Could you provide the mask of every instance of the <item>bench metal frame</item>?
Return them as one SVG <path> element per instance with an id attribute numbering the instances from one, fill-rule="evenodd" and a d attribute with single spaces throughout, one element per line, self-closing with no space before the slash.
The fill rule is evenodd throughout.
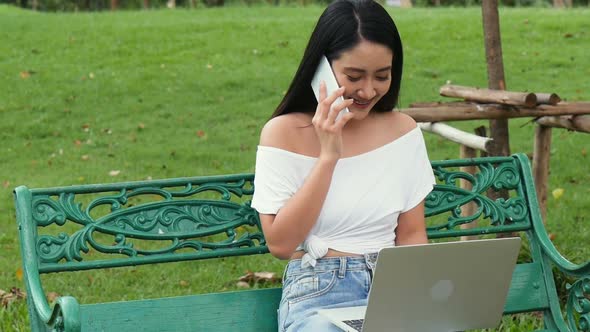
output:
<path id="1" fill-rule="evenodd" d="M 225 175 L 35 189 L 21 186 L 15 189 L 15 200 L 29 315 L 33 331 L 276 331 L 276 312 L 281 295 L 281 288 L 248 290 L 144 300 L 83 304 L 71 296 L 60 296 L 51 306 L 46 300 L 40 274 L 120 267 L 268 253 L 256 211 L 250 207 L 254 174 Z M 523 153 L 511 156 L 437 161 L 431 163 L 438 182 L 425 201 L 429 239 L 436 241 L 471 235 L 520 234 L 529 253 L 527 259 L 519 262 L 515 270 L 504 313 L 508 314 L 538 311 L 542 313 L 546 331 L 590 331 L 590 262 L 580 265 L 570 262 L 559 253 L 550 240 L 542 222 L 528 159 Z M 570 281 L 564 303 L 560 303 L 553 270 L 558 271 Z M 475 214 L 463 216 L 461 207 L 471 202 L 476 204 Z M 489 197 L 488 192 L 507 191 L 509 199 Z M 158 243 L 153 249 L 134 246 L 135 241 Z M 459 171 L 464 166 L 475 166 L 477 171 L 474 175 Z M 468 190 L 460 187 L 459 180 L 469 181 L 473 187 Z M 47 228 L 69 230 L 47 235 Z M 476 223 L 475 227 L 463 229 L 460 225 Z M 106 243 L 99 239 L 105 236 L 113 240 Z"/>

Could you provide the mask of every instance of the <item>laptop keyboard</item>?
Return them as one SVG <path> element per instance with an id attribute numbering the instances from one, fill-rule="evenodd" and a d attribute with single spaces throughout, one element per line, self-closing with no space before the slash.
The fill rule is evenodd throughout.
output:
<path id="1" fill-rule="evenodd" d="M 356 319 L 358 320 L 344 320 L 343 322 L 349 326 L 353 328 L 357 331 L 361 331 L 362 329 L 363 321 L 365 320 L 361 319 Z"/>

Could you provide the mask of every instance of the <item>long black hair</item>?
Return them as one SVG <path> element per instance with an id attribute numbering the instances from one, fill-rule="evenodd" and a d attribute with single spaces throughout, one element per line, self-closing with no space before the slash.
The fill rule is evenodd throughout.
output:
<path id="1" fill-rule="evenodd" d="M 330 63 L 339 58 L 342 53 L 353 48 L 364 40 L 384 45 L 391 49 L 393 54 L 390 89 L 376 104 L 372 110 L 379 112 L 391 111 L 397 105 L 402 75 L 403 59 L 402 43 L 396 25 L 385 9 L 379 4 L 372 0 L 336 0 L 327 7 L 320 17 L 312 33 L 298 69 L 283 99 L 276 109 L 272 116 L 273 117 L 292 112 L 307 112 L 316 108 L 317 103 L 311 87 L 311 81 L 322 55 L 326 55 Z"/>

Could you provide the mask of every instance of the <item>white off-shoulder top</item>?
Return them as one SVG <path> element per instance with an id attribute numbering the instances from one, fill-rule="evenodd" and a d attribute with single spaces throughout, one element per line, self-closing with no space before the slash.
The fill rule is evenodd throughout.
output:
<path id="1" fill-rule="evenodd" d="M 421 130 L 417 127 L 393 141 L 363 154 L 340 159 L 336 165 L 329 190 L 318 219 L 306 239 L 298 248 L 306 252 L 302 259 L 302 265 L 315 265 L 315 260 L 324 256 L 329 249 L 358 254 L 377 252 L 382 248 L 395 246 L 395 231 L 399 214 L 411 209 L 421 202 L 432 189 L 435 181 Z M 262 214 L 277 214 L 280 209 L 300 188 L 318 159 L 277 148 L 265 146 L 258 146 L 256 160 L 254 187 L 254 193 L 251 206 Z"/>

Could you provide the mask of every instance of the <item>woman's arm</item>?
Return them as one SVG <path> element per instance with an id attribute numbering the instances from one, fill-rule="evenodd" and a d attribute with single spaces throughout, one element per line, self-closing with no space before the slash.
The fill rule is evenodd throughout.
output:
<path id="1" fill-rule="evenodd" d="M 319 215 L 327 194 L 331 182 L 332 176 L 336 161 L 326 160 L 318 160 L 303 185 L 287 202 L 279 211 L 277 215 L 260 214 L 261 224 L 269 250 L 276 257 L 282 259 L 288 259 L 293 253 L 298 245 L 304 240 L 315 223 Z"/>
<path id="2" fill-rule="evenodd" d="M 329 189 L 335 167 L 342 153 L 342 128 L 353 116 L 349 113 L 345 114 L 339 121 L 335 121 L 338 112 L 353 103 L 350 99 L 332 107 L 332 103 L 345 92 L 342 88 L 326 98 L 326 85 L 322 83 L 320 87 L 320 101 L 312 121 L 320 146 L 320 152 L 315 165 L 300 188 L 275 215 L 260 214 L 261 225 L 270 252 L 276 257 L 282 259 L 289 259 L 298 245 L 304 241 L 319 216 Z M 262 130 L 260 144 L 266 146 L 272 146 L 293 139 L 289 134 L 289 128 L 284 128 L 279 121 L 271 122 Z"/>
<path id="3" fill-rule="evenodd" d="M 424 213 L 425 209 L 424 204 L 424 200 L 415 207 L 399 215 L 398 220 L 398 224 L 395 231 L 396 233 L 396 237 L 395 241 L 397 246 L 416 244 L 424 244 L 428 243 Z"/>

